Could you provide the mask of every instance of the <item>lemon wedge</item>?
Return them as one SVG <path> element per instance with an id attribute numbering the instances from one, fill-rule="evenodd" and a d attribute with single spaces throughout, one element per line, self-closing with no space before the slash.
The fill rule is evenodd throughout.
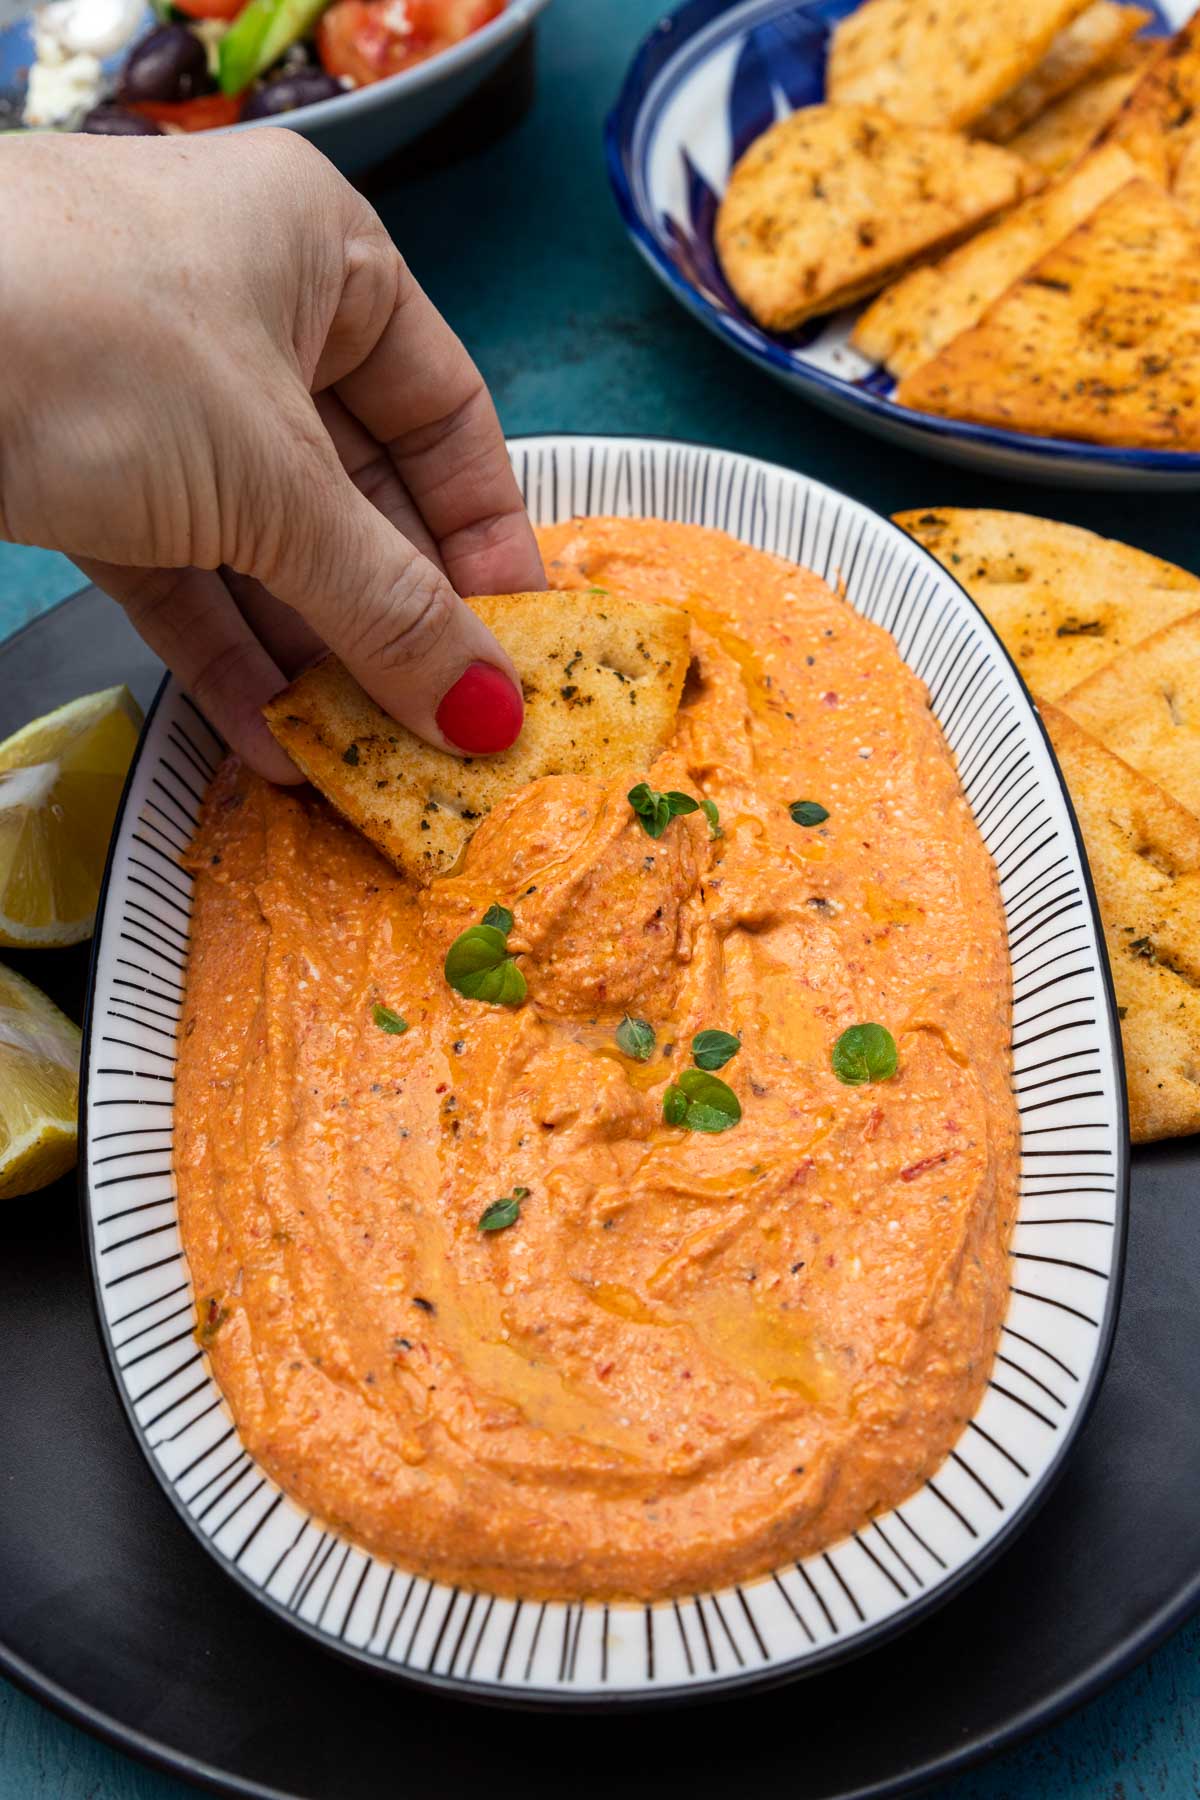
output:
<path id="1" fill-rule="evenodd" d="M 0 745 L 0 946 L 46 947 L 76 944 L 91 935 L 111 830 L 142 722 L 141 710 L 126 687 L 120 686 L 76 699 L 24 727 Z"/>
<path id="2" fill-rule="evenodd" d="M 12 970 L 0 964 L 0 1201 L 37 1190 L 67 1173 L 76 1161 L 78 1085 L 81 1032 L 38 988 Z"/>

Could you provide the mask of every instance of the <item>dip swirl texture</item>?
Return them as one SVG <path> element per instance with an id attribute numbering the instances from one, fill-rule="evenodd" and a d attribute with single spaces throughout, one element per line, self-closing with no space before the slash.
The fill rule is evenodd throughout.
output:
<path id="1" fill-rule="evenodd" d="M 456 874 L 419 891 L 309 793 L 272 788 L 230 762 L 214 782 L 189 860 L 197 879 L 176 1117 L 178 1202 L 204 1342 L 245 1446 L 300 1504 L 372 1551 L 431 1577 L 526 1597 L 665 1597 L 745 1579 L 831 1543 L 904 1498 L 940 1464 L 982 1396 L 1008 1294 L 1007 1244 L 1015 1209 L 1018 1123 L 1010 1083 L 1010 975 L 997 881 L 923 690 L 885 633 L 859 617 L 815 576 L 713 531 L 649 521 L 588 519 L 540 533 L 551 583 L 676 602 L 690 614 L 693 659 L 673 738 L 655 765 L 610 785 L 550 776 L 514 794 L 481 823 Z M 507 907 L 529 999 L 516 1009 L 463 999 L 442 976 L 447 946 L 494 903 Z M 743 1108 L 739 1124 L 717 1136 L 665 1125 L 661 1102 L 696 1033 L 713 1027 L 741 1037 L 722 1073 Z M 830 1062 L 840 1032 L 866 1020 L 886 1025 L 900 1050 L 896 1075 L 858 1088 L 841 1084 Z M 647 836 L 625 794 L 640 779 L 717 802 L 721 836 L 698 810 Z M 627 1013 L 652 1024 L 657 1045 L 646 1063 L 621 1053 L 614 1032 Z M 526 1188 L 515 1225 L 480 1231 L 488 1204 Z M 829 819 L 802 827 L 788 813 L 798 797 L 820 802 Z M 379 1029 L 377 1005 L 404 1016 L 405 1032 Z"/>

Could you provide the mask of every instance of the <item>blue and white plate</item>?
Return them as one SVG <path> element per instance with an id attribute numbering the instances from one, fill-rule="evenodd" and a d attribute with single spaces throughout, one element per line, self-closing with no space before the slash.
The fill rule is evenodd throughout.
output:
<path id="1" fill-rule="evenodd" d="M 712 240 L 716 211 L 733 165 L 754 140 L 780 116 L 823 99 L 828 36 L 858 0 L 687 0 L 645 39 L 634 58 L 604 133 L 609 174 L 624 223 L 638 250 L 675 297 L 721 339 L 807 399 L 905 448 L 1012 477 L 1083 486 L 1185 488 L 1200 487 L 1200 453 L 1115 449 L 989 428 L 913 412 L 892 400 L 893 379 L 849 346 L 854 311 L 815 321 L 784 337 L 767 333 L 743 309 L 724 279 Z M 1184 22 L 1192 0 L 1145 0 L 1156 16 L 1150 29 L 1161 34 Z"/>
<path id="2" fill-rule="evenodd" d="M 925 550 L 871 510 L 799 474 L 730 453 L 656 440 L 563 437 L 517 440 L 511 452 L 532 517 L 541 524 L 589 513 L 646 515 L 716 526 L 843 583 L 851 605 L 892 633 L 902 658 L 922 677 L 999 873 L 1014 978 L 1014 1078 L 1021 1120 L 1021 1173 L 1009 1303 L 994 1373 L 977 1412 L 937 1474 L 901 1504 L 829 1550 L 749 1583 L 653 1605 L 549 1604 L 481 1595 L 428 1581 L 373 1557 L 297 1506 L 246 1452 L 195 1336 L 195 1300 L 180 1239 L 172 1165 L 177 1025 L 187 978 L 192 880 L 180 862 L 224 746 L 173 680 L 166 681 L 149 716 L 117 824 L 99 915 L 83 1060 L 81 1175 L 83 1215 L 102 1341 L 130 1427 L 171 1502 L 207 1550 L 246 1591 L 298 1629 L 373 1668 L 471 1698 L 584 1706 L 696 1697 L 807 1674 L 913 1622 L 980 1572 L 1025 1523 L 1057 1474 L 1096 1394 L 1115 1328 L 1127 1212 L 1128 1146 L 1118 1033 L 1100 927 L 1071 808 L 1043 731 L 1014 667 L 970 598 Z"/>

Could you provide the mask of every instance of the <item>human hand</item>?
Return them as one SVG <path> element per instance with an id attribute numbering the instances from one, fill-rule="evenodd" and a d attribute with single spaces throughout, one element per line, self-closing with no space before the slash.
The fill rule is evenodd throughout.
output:
<path id="1" fill-rule="evenodd" d="M 301 778 L 266 730 L 259 708 L 327 644 L 385 710 L 430 742 L 474 754 L 506 748 L 521 728 L 521 693 L 510 659 L 458 595 L 543 588 L 542 566 L 489 395 L 465 350 L 415 282 L 372 209 L 301 137 L 282 129 L 200 140 L 31 135 L 0 147 L 0 343 L 4 435 L 0 445 L 0 537 L 63 551 L 121 605 L 233 747 L 264 775 L 286 782 Z"/>

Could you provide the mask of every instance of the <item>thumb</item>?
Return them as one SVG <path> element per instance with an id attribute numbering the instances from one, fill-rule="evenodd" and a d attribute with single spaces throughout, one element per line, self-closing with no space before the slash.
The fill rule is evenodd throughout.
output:
<path id="1" fill-rule="evenodd" d="M 299 465 L 293 474 L 299 489 L 281 516 L 306 523 L 278 544 L 271 568 L 250 570 L 313 627 L 382 708 L 429 744 L 460 754 L 490 754 L 509 748 L 522 730 L 523 704 L 519 679 L 511 660 L 490 631 L 454 591 L 443 571 L 410 543 L 356 487 L 334 455 L 318 471 Z"/>

